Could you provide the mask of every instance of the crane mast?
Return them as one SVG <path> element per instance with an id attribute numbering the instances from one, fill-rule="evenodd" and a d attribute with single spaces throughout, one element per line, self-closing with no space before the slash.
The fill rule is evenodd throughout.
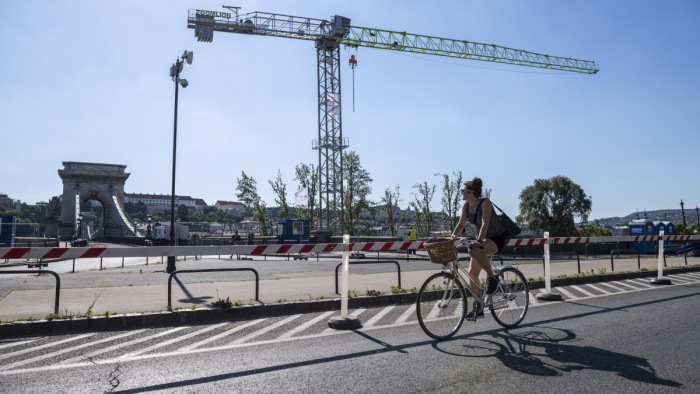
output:
<path id="1" fill-rule="evenodd" d="M 188 14 L 188 28 L 194 29 L 197 41 L 212 42 L 214 31 L 298 39 L 314 41 L 317 53 L 318 101 L 318 137 L 312 141 L 312 148 L 319 153 L 318 177 L 319 181 L 319 230 L 337 230 L 343 215 L 343 173 L 342 152 L 349 146 L 348 140 L 342 133 L 340 58 L 340 45 L 352 47 L 365 47 L 501 63 L 580 73 L 595 74 L 599 69 L 595 62 L 546 55 L 493 45 L 385 30 L 351 26 L 349 18 L 336 15 L 327 20 L 301 17 L 256 11 L 241 15 L 237 14 L 239 7 L 227 7 L 231 12 L 221 12 L 191 9 Z"/>

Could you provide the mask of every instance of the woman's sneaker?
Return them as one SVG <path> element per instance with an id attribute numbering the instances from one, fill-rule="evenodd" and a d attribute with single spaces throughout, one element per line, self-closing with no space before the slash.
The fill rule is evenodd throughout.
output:
<path id="1" fill-rule="evenodd" d="M 465 317 L 470 320 L 475 320 L 475 313 L 477 317 L 483 317 L 484 315 L 483 307 L 481 307 L 477 301 L 474 301 L 473 306 L 473 310 L 467 313 Z"/>
<path id="2" fill-rule="evenodd" d="M 488 280 L 488 285 L 486 294 L 493 294 L 497 289 L 500 281 L 498 277 L 489 277 Z"/>

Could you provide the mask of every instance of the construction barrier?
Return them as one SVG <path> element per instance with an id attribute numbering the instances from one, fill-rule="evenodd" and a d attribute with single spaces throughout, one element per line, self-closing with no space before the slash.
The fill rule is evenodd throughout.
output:
<path id="1" fill-rule="evenodd" d="M 0 248 L 0 260 L 21 259 L 64 259 L 87 258 L 128 257 L 145 257 L 211 255 L 254 255 L 277 254 L 292 254 L 346 252 L 369 252 L 392 251 L 410 249 L 423 249 L 423 241 L 411 242 L 385 242 L 306 244 L 239 245 L 211 246 L 156 246 L 134 247 L 75 247 L 71 248 L 49 247 L 26 247 Z M 585 237 L 520 238 L 509 240 L 506 246 L 518 246 L 602 243 L 627 242 L 665 241 L 700 241 L 700 235 L 677 235 L 661 236 L 648 236 Z"/>

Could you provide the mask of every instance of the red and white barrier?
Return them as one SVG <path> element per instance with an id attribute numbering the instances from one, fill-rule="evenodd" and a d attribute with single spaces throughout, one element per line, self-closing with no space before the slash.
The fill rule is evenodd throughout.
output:
<path id="1" fill-rule="evenodd" d="M 391 251 L 411 249 L 423 249 L 423 241 L 411 242 L 374 242 L 339 244 L 332 243 L 324 244 L 290 244 L 252 245 L 204 246 L 163 246 L 129 247 L 120 246 L 107 248 L 103 247 L 67 248 L 53 247 L 26 247 L 0 248 L 0 259 L 67 259 L 90 258 L 127 257 L 184 256 L 203 255 L 234 255 L 307 254 L 351 251 L 352 252 L 370 252 Z M 700 241 L 700 235 L 670 235 L 668 236 L 629 236 L 607 237 L 564 237 L 542 238 L 518 238 L 509 240 L 506 246 L 525 246 L 551 244 L 571 244 L 660 241 Z"/>

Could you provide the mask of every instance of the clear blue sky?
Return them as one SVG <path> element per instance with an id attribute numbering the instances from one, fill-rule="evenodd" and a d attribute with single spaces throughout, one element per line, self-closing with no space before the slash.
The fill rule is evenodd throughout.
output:
<path id="1" fill-rule="evenodd" d="M 596 61 L 601 70 L 596 76 L 363 48 L 342 50 L 343 132 L 374 180 L 372 198 L 378 202 L 385 189 L 400 186 L 403 209 L 414 199 L 412 185 L 426 181 L 440 186 L 441 179 L 433 175 L 461 170 L 466 180 L 478 174 L 492 191 L 492 199 L 513 216 L 518 213 L 519 193 L 536 179 L 565 175 L 581 186 L 594 202 L 590 219 L 629 214 L 635 210 L 677 208 L 682 198 L 688 209 L 700 205 L 700 182 L 695 171 L 700 153 L 700 101 L 699 84 L 700 1 L 434 1 L 281 1 L 230 1 L 244 12 L 261 11 L 325 19 L 337 14 L 351 18 L 353 25 L 480 42 L 553 55 Z M 244 171 L 258 181 L 258 191 L 270 207 L 276 204 L 269 182 L 281 170 L 291 202 L 298 185 L 293 179 L 297 163 L 318 164 L 318 153 L 310 148 L 317 135 L 316 58 L 313 42 L 278 38 L 215 33 L 213 43 L 198 43 L 186 25 L 188 8 L 222 11 L 221 1 L 22 1 L 1 2 L 2 93 L 0 97 L 3 164 L 0 168 L 0 192 L 32 204 L 63 192 L 57 172 L 65 161 L 124 164 L 131 175 L 124 186 L 128 193 L 170 193 L 174 92 L 168 69 L 185 49 L 194 51 L 194 62 L 182 74 L 191 84 L 179 93 L 177 194 L 203 198 L 210 205 L 219 200 L 236 200 L 236 180 Z M 353 110 L 353 76 L 346 59 L 357 56 Z M 439 190 L 432 204 L 435 211 L 440 208 Z"/>

